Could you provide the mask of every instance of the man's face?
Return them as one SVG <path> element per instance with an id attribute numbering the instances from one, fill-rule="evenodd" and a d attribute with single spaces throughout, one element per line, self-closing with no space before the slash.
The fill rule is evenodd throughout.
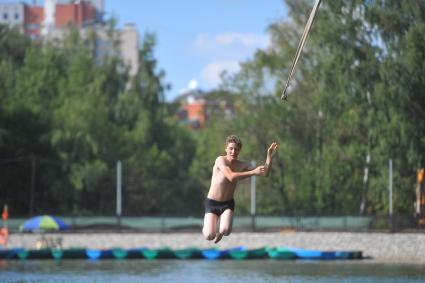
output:
<path id="1" fill-rule="evenodd" d="M 230 143 L 227 144 L 225 148 L 226 156 L 229 161 L 236 160 L 237 160 L 240 151 L 240 147 L 235 143 L 230 142 Z"/>

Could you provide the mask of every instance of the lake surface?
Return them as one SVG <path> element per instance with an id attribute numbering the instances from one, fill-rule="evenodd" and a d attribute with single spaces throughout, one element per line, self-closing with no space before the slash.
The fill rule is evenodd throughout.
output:
<path id="1" fill-rule="evenodd" d="M 244 261 L 228 260 L 213 261 L 203 260 L 103 260 L 99 261 L 79 260 L 66 260 L 62 261 L 44 260 L 17 261 L 0 261 L 0 282 L 70 282 L 74 283 L 85 282 L 177 282 L 214 282 L 227 283 L 250 282 L 313 282 L 317 283 L 326 282 L 392 282 L 396 283 L 413 282 L 425 282 L 425 264 L 403 264 L 381 263 L 366 260 L 356 261 L 288 261 L 266 260 L 248 260 Z"/>

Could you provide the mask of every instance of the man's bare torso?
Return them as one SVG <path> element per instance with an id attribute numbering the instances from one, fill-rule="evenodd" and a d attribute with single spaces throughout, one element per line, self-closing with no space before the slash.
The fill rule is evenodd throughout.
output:
<path id="1" fill-rule="evenodd" d="M 210 189 L 207 197 L 214 200 L 219 201 L 225 201 L 233 199 L 234 193 L 236 188 L 237 182 L 236 180 L 232 182 L 229 181 L 220 170 L 216 163 L 214 164 L 213 169 Z M 231 163 L 227 160 L 226 160 L 225 156 L 221 156 L 225 161 L 226 165 L 229 166 L 232 171 L 236 172 L 240 172 L 247 169 L 247 163 L 237 160 L 236 160 Z"/>

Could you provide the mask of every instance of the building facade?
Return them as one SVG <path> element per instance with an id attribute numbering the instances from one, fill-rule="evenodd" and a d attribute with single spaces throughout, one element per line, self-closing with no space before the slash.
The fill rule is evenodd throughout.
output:
<path id="1" fill-rule="evenodd" d="M 26 5 L 22 3 L 4 3 L 0 4 L 0 24 L 7 25 L 11 27 L 15 27 L 20 29 L 22 30 L 25 24 L 25 9 Z"/>
<path id="2" fill-rule="evenodd" d="M 129 68 L 129 72 L 130 76 L 134 76 L 138 73 L 139 65 L 139 34 L 137 28 L 132 24 L 126 24 L 123 29 L 119 30 L 120 42 L 120 55 L 125 63 Z"/>
<path id="3" fill-rule="evenodd" d="M 77 27 L 80 31 L 82 36 L 85 36 L 90 29 L 94 30 L 96 35 L 96 54 L 99 64 L 104 56 L 120 56 L 129 69 L 129 74 L 133 76 L 138 73 L 139 63 L 139 34 L 137 29 L 134 25 L 128 24 L 122 29 L 118 31 L 120 45 L 116 55 L 113 50 L 113 45 L 108 38 L 103 18 L 104 12 L 104 0 L 44 0 L 44 5 L 30 4 L 23 2 L 0 3 L 0 23 L 12 27 L 17 28 L 22 32 L 34 40 L 42 40 L 57 39 L 60 41 L 64 36 L 67 27 L 70 25 Z"/>
<path id="4" fill-rule="evenodd" d="M 54 30 L 63 28 L 70 24 L 81 27 L 103 22 L 102 16 L 104 10 L 98 10 L 99 8 L 103 9 L 103 0 L 69 1 L 45 0 L 43 7 L 35 4 L 31 5 L 24 2 L 20 2 L 0 3 L 0 24 L 8 25 L 10 27 L 14 27 L 19 29 L 32 38 L 36 39 L 43 35 L 46 35 Z"/>
<path id="5" fill-rule="evenodd" d="M 180 94 L 176 101 L 179 105 L 179 109 L 177 113 L 179 120 L 193 130 L 201 129 L 205 127 L 208 120 L 214 115 L 218 115 L 227 119 L 230 119 L 235 116 L 235 106 L 231 99 L 232 95 L 230 94 L 226 94 L 219 96 L 214 92 L 206 93 L 198 89 L 190 89 Z"/>

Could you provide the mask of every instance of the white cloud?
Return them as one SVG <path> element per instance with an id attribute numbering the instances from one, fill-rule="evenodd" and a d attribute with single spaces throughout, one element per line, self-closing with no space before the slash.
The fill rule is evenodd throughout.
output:
<path id="1" fill-rule="evenodd" d="M 267 49 L 270 45 L 270 37 L 264 34 L 229 32 L 222 33 L 215 34 L 207 33 L 202 33 L 197 35 L 193 43 L 194 51 L 200 61 L 210 62 L 204 66 L 201 72 L 201 78 L 200 82 L 203 87 L 212 88 L 217 87 L 221 81 L 220 74 L 224 71 L 230 74 L 237 73 L 240 69 L 240 63 L 249 59 L 257 49 Z"/>
<path id="2" fill-rule="evenodd" d="M 247 48 L 255 47 L 266 47 L 268 44 L 268 37 L 261 35 L 253 34 L 231 33 L 225 33 L 223 34 L 219 34 L 214 37 L 214 40 L 220 44 L 220 45 L 227 46 L 232 45 L 239 44 Z"/>
<path id="3" fill-rule="evenodd" d="M 206 33 L 198 34 L 195 39 L 194 44 L 197 51 L 201 53 L 221 53 L 225 52 L 233 54 L 238 54 L 241 56 L 245 56 L 253 53 L 253 51 L 259 48 L 263 49 L 268 47 L 270 44 L 270 39 L 268 35 L 257 34 L 251 33 L 245 33 L 227 32 L 213 35 Z"/>
<path id="4" fill-rule="evenodd" d="M 238 61 L 215 61 L 211 63 L 210 63 L 203 68 L 202 73 L 202 78 L 208 86 L 212 87 L 216 87 L 220 84 L 221 80 L 220 75 L 223 71 L 225 71 L 231 74 L 232 73 L 238 72 L 240 70 L 240 66 Z"/>

